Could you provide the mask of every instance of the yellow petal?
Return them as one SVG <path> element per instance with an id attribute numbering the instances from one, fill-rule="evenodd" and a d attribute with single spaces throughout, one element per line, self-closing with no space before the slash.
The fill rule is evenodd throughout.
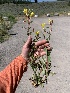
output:
<path id="1" fill-rule="evenodd" d="M 46 24 L 47 23 L 42 23 L 41 25 L 43 29 L 44 29 L 44 28 Z"/>
<path id="2" fill-rule="evenodd" d="M 49 23 L 53 20 L 49 19 Z"/>
<path id="3" fill-rule="evenodd" d="M 24 8 L 24 12 L 23 10 L 24 14 L 27 14 L 27 11 L 29 10 L 25 9 Z"/>
<path id="4" fill-rule="evenodd" d="M 36 35 L 39 35 L 39 31 L 36 31 Z"/>
<path id="5" fill-rule="evenodd" d="M 30 17 L 34 16 L 34 12 L 31 12 L 30 16 L 32 16 Z"/>

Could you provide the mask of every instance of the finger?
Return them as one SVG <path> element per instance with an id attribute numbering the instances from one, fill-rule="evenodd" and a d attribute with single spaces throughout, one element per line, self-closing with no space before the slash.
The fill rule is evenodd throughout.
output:
<path id="1" fill-rule="evenodd" d="M 42 52 L 37 52 L 33 55 L 36 57 L 40 57 L 46 55 L 46 52 L 44 51 L 40 51 Z"/>
<path id="2" fill-rule="evenodd" d="M 47 50 L 52 51 L 53 48 L 52 47 L 48 47 Z"/>
<path id="3" fill-rule="evenodd" d="M 45 47 L 46 46 L 43 45 L 39 46 L 39 49 L 44 49 Z"/>
<path id="4" fill-rule="evenodd" d="M 45 50 L 43 49 L 38 48 L 37 50 L 39 53 Z"/>
<path id="5" fill-rule="evenodd" d="M 41 52 L 40 56 L 42 56 L 46 55 L 46 52 L 42 51 L 44 52 Z"/>
<path id="6" fill-rule="evenodd" d="M 42 40 L 35 43 L 36 46 L 40 46 L 47 43 L 47 41 L 46 40 Z"/>
<path id="7" fill-rule="evenodd" d="M 37 51 L 40 52 L 44 51 L 44 46 L 43 46 L 39 48 L 38 47 Z M 46 50 L 52 51 L 53 48 L 49 46 L 45 47 L 48 49 Z"/>
<path id="8" fill-rule="evenodd" d="M 38 48 L 36 52 L 35 51 L 35 55 L 40 55 L 41 52 L 45 50 L 43 49 Z"/>
<path id="9" fill-rule="evenodd" d="M 50 46 L 49 45 L 51 44 L 47 43 L 38 47 L 41 49 L 44 49 L 46 46 L 46 48 Z"/>
<path id="10" fill-rule="evenodd" d="M 43 45 L 46 47 L 49 47 L 50 45 L 51 44 L 47 43 Z"/>
<path id="11" fill-rule="evenodd" d="M 29 36 L 25 44 L 26 47 L 29 47 L 31 45 L 32 41 L 32 40 L 31 36 Z"/>

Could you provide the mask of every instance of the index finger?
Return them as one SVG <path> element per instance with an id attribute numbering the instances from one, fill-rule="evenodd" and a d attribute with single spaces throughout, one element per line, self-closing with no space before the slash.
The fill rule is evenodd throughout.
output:
<path id="1" fill-rule="evenodd" d="M 47 43 L 47 41 L 46 40 L 42 40 L 35 43 L 36 46 L 40 46 Z"/>

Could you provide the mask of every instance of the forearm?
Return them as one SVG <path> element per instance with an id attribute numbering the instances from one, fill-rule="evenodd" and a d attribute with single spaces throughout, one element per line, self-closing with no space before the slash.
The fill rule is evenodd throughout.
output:
<path id="1" fill-rule="evenodd" d="M 4 70 L 0 72 L 0 79 L 3 85 L 4 84 L 6 87 L 5 86 L 6 90 L 7 91 L 9 91 L 5 93 L 10 93 L 13 92 L 14 93 L 15 90 L 22 76 L 24 71 L 26 71 L 27 67 L 27 63 L 25 59 L 20 55 L 21 56 L 16 57 Z M 10 91 L 11 91 L 12 92 L 10 92 Z"/>

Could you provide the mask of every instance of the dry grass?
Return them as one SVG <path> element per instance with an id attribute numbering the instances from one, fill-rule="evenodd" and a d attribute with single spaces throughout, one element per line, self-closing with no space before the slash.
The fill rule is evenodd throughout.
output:
<path id="1" fill-rule="evenodd" d="M 2 24 L 0 21 L 1 25 L 0 23 L 0 42 L 1 42 L 5 41 L 8 37 L 8 33 L 7 30 L 11 29 L 11 28 L 15 22 L 15 16 L 17 18 L 18 17 L 22 17 L 23 15 L 23 10 L 24 8 L 33 9 L 35 14 L 39 15 L 39 17 L 42 16 L 44 16 L 48 13 L 50 13 L 52 17 L 55 13 L 59 13 L 61 15 L 67 15 L 67 14 L 70 10 L 70 6 L 68 6 L 68 2 L 43 2 L 41 3 L 37 3 L 23 4 L 12 4 L 14 3 L 6 4 L 8 3 L 2 4 L 0 6 L 0 16 L 7 16 L 8 17 L 8 21 L 5 22 L 5 20 Z M 5 35 L 4 33 L 5 31 Z"/>
<path id="2" fill-rule="evenodd" d="M 40 16 L 44 15 L 48 13 L 54 14 L 56 12 L 62 13 L 66 13 L 70 11 L 70 6 L 68 6 L 68 2 L 44 2 L 40 3 L 36 3 L 24 4 L 17 4 L 19 5 L 11 3 L 8 5 L 7 3 L 5 4 L 0 5 L 0 13 L 4 15 L 13 14 L 11 15 L 19 16 L 23 15 L 23 12 L 22 12 L 24 8 L 27 8 L 34 9 L 35 14 L 38 14 Z"/>

